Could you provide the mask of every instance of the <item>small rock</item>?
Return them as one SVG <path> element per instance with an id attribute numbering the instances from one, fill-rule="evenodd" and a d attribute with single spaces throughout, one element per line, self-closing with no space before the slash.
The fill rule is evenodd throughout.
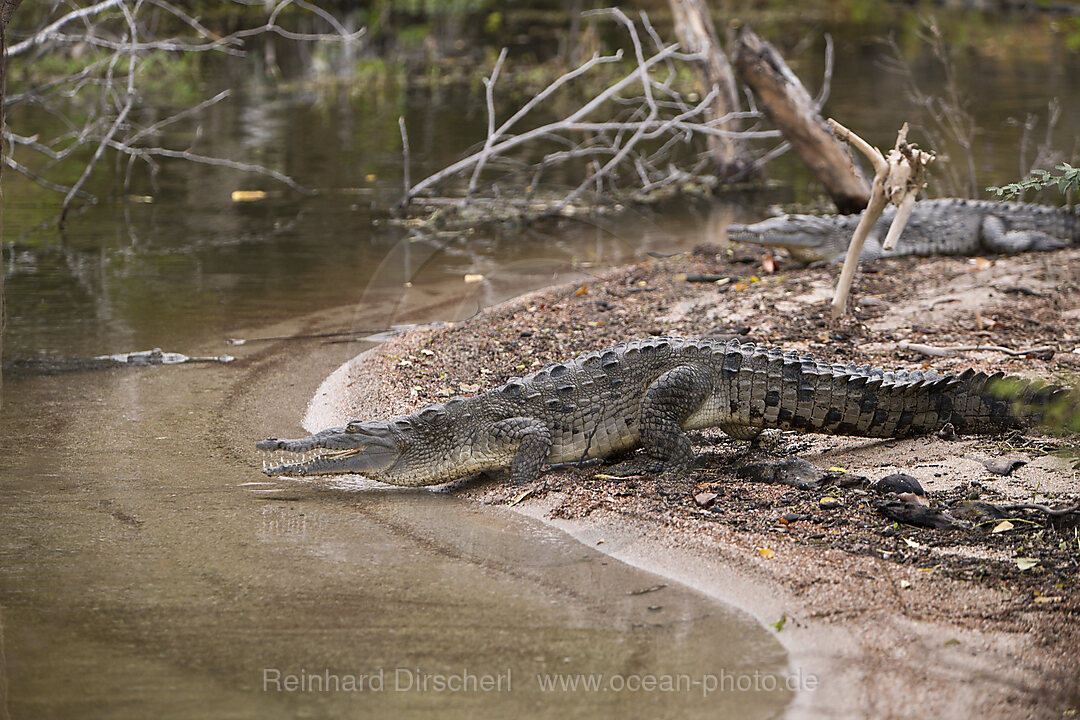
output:
<path id="1" fill-rule="evenodd" d="M 988 471 L 994 474 L 1004 476 L 1008 476 L 1016 469 L 1027 464 L 1028 460 L 1018 457 L 1010 457 L 1008 458 L 995 458 L 981 461 Z"/>
<path id="2" fill-rule="evenodd" d="M 904 473 L 897 473 L 882 478 L 869 486 L 869 489 L 883 495 L 891 493 L 910 493 L 921 496 L 925 496 L 925 492 L 921 485 L 916 478 Z"/>
<path id="3" fill-rule="evenodd" d="M 820 499 L 818 504 L 821 509 L 836 509 L 842 505 L 842 501 L 836 497 L 825 496 Z"/>
<path id="4" fill-rule="evenodd" d="M 1010 517 L 1008 513 L 992 503 L 976 500 L 969 499 L 962 502 L 953 508 L 953 512 L 957 517 L 961 517 L 976 523 L 980 523 L 1000 520 Z"/>
<path id="5" fill-rule="evenodd" d="M 788 485 L 799 489 L 808 490 L 820 487 L 825 477 L 825 473 L 810 463 L 800 458 L 790 458 L 777 462 L 767 462 L 751 463 L 744 466 L 737 471 L 737 475 L 742 478 L 757 482 Z"/>
<path id="6" fill-rule="evenodd" d="M 808 519 L 806 515 L 799 513 L 787 513 L 782 516 L 784 521 L 791 523 L 806 519 Z"/>
<path id="7" fill-rule="evenodd" d="M 716 498 L 717 494 L 712 492 L 703 492 L 695 495 L 694 500 L 697 505 L 706 509 Z"/>
<path id="8" fill-rule="evenodd" d="M 918 504 L 929 507 L 929 500 L 924 496 L 918 495 L 908 492 L 898 494 L 897 498 L 902 502 Z"/>
<path id="9" fill-rule="evenodd" d="M 970 524 L 956 520 L 946 513 L 939 509 L 926 507 L 918 504 L 895 501 L 875 503 L 875 508 L 890 520 L 909 525 L 939 529 L 967 529 Z"/>
<path id="10" fill-rule="evenodd" d="M 824 472 L 823 485 L 835 485 L 839 487 L 846 488 L 862 487 L 866 485 L 868 481 L 867 477 L 844 471 L 831 469 Z"/>

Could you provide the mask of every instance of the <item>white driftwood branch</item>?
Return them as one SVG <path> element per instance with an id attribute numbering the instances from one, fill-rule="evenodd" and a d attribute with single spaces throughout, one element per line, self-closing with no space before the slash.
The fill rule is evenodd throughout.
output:
<path id="1" fill-rule="evenodd" d="M 1043 345 L 1021 350 L 995 345 L 942 346 L 933 346 L 905 341 L 901 341 L 897 343 L 897 349 L 910 351 L 934 357 L 951 357 L 958 353 L 981 351 L 997 352 L 1012 356 L 1037 355 L 1055 351 L 1056 348 L 1050 345 Z"/>
<path id="2" fill-rule="evenodd" d="M 833 319 L 837 318 L 844 313 L 860 255 L 867 237 L 889 201 L 898 207 L 882 248 L 892 249 L 911 215 L 918 194 L 925 186 L 925 167 L 936 158 L 933 153 L 923 151 L 907 143 L 908 123 L 904 124 L 898 133 L 896 144 L 887 157 L 860 137 L 833 119 L 828 119 L 828 125 L 840 139 L 851 143 L 868 158 L 875 170 L 869 202 L 853 234 L 837 284 L 831 308 Z"/>

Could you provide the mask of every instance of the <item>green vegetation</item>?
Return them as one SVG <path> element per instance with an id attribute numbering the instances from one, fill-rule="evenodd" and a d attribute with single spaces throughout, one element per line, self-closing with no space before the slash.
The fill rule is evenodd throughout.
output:
<path id="1" fill-rule="evenodd" d="M 989 191 L 1004 199 L 1014 199 L 1021 198 L 1029 191 L 1038 191 L 1051 187 L 1057 187 L 1062 195 L 1069 196 L 1070 191 L 1074 197 L 1080 193 L 1080 168 L 1073 167 L 1067 163 L 1062 163 L 1054 168 L 1060 172 L 1056 174 L 1040 169 L 1034 170 L 1029 177 L 1015 183 L 1011 183 L 1003 186 L 992 186 L 985 188 Z"/>

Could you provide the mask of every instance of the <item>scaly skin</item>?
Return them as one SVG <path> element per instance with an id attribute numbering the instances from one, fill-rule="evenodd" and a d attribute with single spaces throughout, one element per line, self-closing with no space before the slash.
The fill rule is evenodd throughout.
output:
<path id="1" fill-rule="evenodd" d="M 893 251 L 883 251 L 881 246 L 895 213 L 895 207 L 889 205 L 871 230 L 860 256 L 861 260 L 902 255 L 966 255 L 1011 253 L 1053 250 L 1080 244 L 1080 211 L 1024 203 L 951 199 L 919 200 Z M 825 261 L 838 262 L 842 260 L 861 215 L 805 215 L 793 214 L 773 217 L 751 225 L 733 224 L 726 229 L 730 240 L 787 249 L 796 260 L 806 263 Z"/>
<path id="2" fill-rule="evenodd" d="M 297 440 L 268 439 L 257 443 L 258 449 L 299 453 L 331 451 L 309 461 L 267 467 L 266 474 L 299 476 L 332 473 L 356 473 L 393 485 L 414 486 L 439 484 L 484 471 L 508 468 L 515 484 L 536 479 L 543 465 L 606 458 L 644 446 L 657 471 L 682 471 L 691 465 L 695 456 L 684 430 L 717 426 L 735 438 L 753 438 L 765 427 L 868 437 L 900 437 L 931 433 L 950 423 L 961 433 L 995 432 L 1037 423 L 1045 406 L 1066 391 L 1039 383 L 969 371 L 956 375 L 927 372 L 887 372 L 869 367 L 818 362 L 811 356 L 731 341 L 653 337 L 590 352 L 567 362 L 550 364 L 533 374 L 474 397 L 457 398 L 390 421 L 356 421 Z"/>

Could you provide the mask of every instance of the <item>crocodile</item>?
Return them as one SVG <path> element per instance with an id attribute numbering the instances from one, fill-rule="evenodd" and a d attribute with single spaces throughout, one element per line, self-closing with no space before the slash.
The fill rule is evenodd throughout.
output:
<path id="1" fill-rule="evenodd" d="M 1035 204 L 948 198 L 918 201 L 893 251 L 884 251 L 881 246 L 896 211 L 894 206 L 888 206 L 869 234 L 860 256 L 862 260 L 907 255 L 917 256 L 999 254 L 1053 250 L 1080 244 L 1080 209 L 1059 208 Z M 726 230 L 730 240 L 787 249 L 795 260 L 805 263 L 842 261 L 861 215 L 816 215 L 788 214 L 769 218 L 754 224 L 731 224 Z"/>
<path id="2" fill-rule="evenodd" d="M 888 439 L 932 433 L 950 424 L 959 433 L 991 433 L 1038 424 L 1046 411 L 1066 390 L 1046 383 L 969 370 L 959 374 L 939 374 L 933 371 L 890 371 L 851 364 L 829 364 L 806 354 L 731 340 L 674 338 L 647 338 L 588 352 L 566 362 L 553 363 L 482 394 L 455 398 L 391 420 L 357 420 L 292 441 L 272 437 L 256 443 L 259 450 L 304 454 L 299 462 L 263 464 L 266 475 L 301 476 L 350 472 L 392 485 L 417 486 L 440 484 L 486 471 L 509 468 L 510 481 L 519 484 L 537 479 L 543 466 L 583 462 L 623 454 L 642 446 L 649 472 L 682 472 L 696 459 L 686 430 L 716 426 L 735 439 L 752 439 L 766 427 Z"/>

